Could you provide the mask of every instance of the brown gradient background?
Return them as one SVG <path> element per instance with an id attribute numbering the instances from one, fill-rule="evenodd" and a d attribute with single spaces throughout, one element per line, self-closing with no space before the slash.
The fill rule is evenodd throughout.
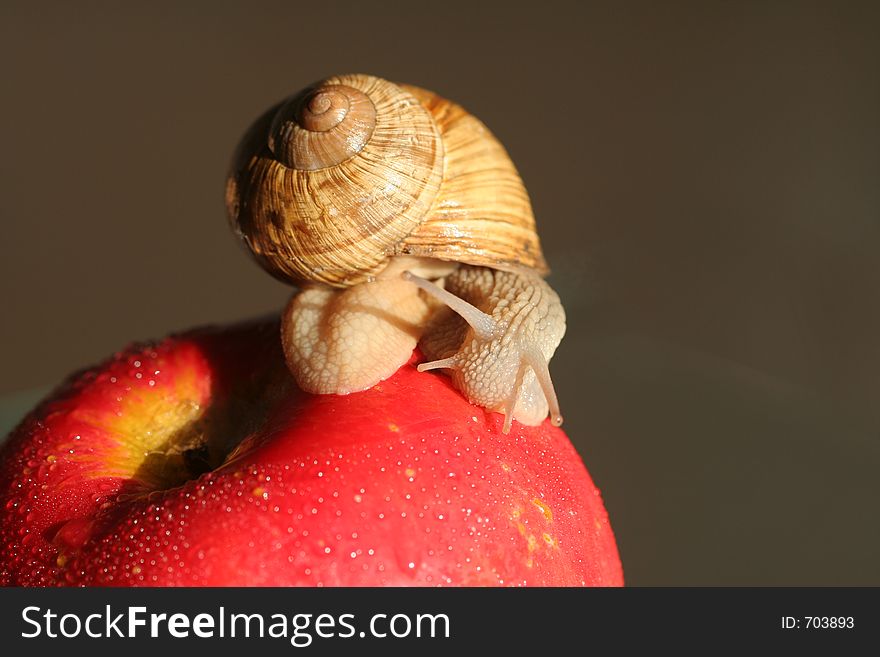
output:
<path id="1" fill-rule="evenodd" d="M 71 370 L 102 358 L 131 340 L 157 337 L 196 324 L 224 322 L 279 309 L 291 292 L 258 269 L 238 247 L 227 228 L 222 201 L 225 171 L 233 148 L 249 122 L 278 99 L 326 74 L 363 71 L 431 88 L 461 103 L 484 120 L 507 146 L 530 189 L 554 285 L 567 307 L 570 326 L 552 367 L 571 436 L 604 494 L 630 584 L 880 584 L 880 262 L 880 13 L 869 4 L 786 2 L 598 5 L 541 1 L 530 8 L 449 1 L 416 3 L 211 2 L 124 7 L 85 3 L 4 3 L 0 10 L 2 187 L 2 298 L 0 394 L 53 384 Z"/>

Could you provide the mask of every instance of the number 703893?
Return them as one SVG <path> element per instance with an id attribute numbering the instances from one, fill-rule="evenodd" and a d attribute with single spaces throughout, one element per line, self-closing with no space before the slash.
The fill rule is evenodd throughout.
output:
<path id="1" fill-rule="evenodd" d="M 781 620 L 781 627 L 784 629 L 850 629 L 854 628 L 854 617 L 850 616 L 805 616 L 801 617 L 783 616 Z"/>

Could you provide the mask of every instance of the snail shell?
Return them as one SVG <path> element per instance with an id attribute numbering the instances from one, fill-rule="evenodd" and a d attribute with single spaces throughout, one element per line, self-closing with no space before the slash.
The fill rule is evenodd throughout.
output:
<path id="1" fill-rule="evenodd" d="M 264 268 L 280 280 L 293 283 L 314 282 L 345 288 L 374 278 L 392 256 L 409 255 L 498 268 L 527 267 L 542 275 L 547 272 L 528 195 L 505 149 L 482 123 L 456 104 L 428 91 L 366 75 L 344 75 L 328 78 L 287 99 L 258 120 L 240 145 L 227 184 L 226 203 L 232 227 Z"/>

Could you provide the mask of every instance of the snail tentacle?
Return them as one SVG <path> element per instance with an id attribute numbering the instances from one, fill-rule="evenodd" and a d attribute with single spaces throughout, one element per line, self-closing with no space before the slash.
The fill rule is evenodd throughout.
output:
<path id="1" fill-rule="evenodd" d="M 404 271 L 402 277 L 406 280 L 414 283 L 420 288 L 449 307 L 463 318 L 473 329 L 477 337 L 481 339 L 489 339 L 499 331 L 498 323 L 491 317 L 466 301 L 450 293 L 432 282 L 417 276 L 408 271 Z"/>
<path id="2" fill-rule="evenodd" d="M 555 426 L 561 426 L 563 422 L 563 417 L 560 409 L 558 400 L 549 370 L 548 362 L 540 351 L 531 344 L 530 348 L 524 350 L 524 359 L 534 373 L 548 403 L 551 423 Z"/>
<path id="3" fill-rule="evenodd" d="M 513 389 L 514 393 L 507 401 L 505 408 L 505 417 L 502 432 L 507 435 L 511 428 L 517 399 L 521 391 L 524 377 L 527 369 L 525 363 L 521 362 L 518 369 Z"/>
<path id="4" fill-rule="evenodd" d="M 416 369 L 420 372 L 428 371 L 436 369 L 456 369 L 457 365 L 456 359 L 452 357 L 419 364 Z"/>

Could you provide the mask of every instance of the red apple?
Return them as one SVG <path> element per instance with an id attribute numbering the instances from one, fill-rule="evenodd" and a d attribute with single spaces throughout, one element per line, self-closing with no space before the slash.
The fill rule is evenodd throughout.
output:
<path id="1" fill-rule="evenodd" d="M 599 493 L 566 435 L 547 421 L 537 428 L 514 424 L 509 436 L 501 432 L 503 417 L 469 404 L 441 374 L 417 372 L 411 362 L 388 380 L 367 391 L 346 396 L 310 396 L 295 388 L 283 365 L 276 322 L 266 321 L 224 329 L 198 330 L 151 345 L 133 346 L 96 368 L 77 374 L 28 416 L 0 449 L 0 584 L 11 585 L 622 585 L 622 571 L 615 542 Z"/>

